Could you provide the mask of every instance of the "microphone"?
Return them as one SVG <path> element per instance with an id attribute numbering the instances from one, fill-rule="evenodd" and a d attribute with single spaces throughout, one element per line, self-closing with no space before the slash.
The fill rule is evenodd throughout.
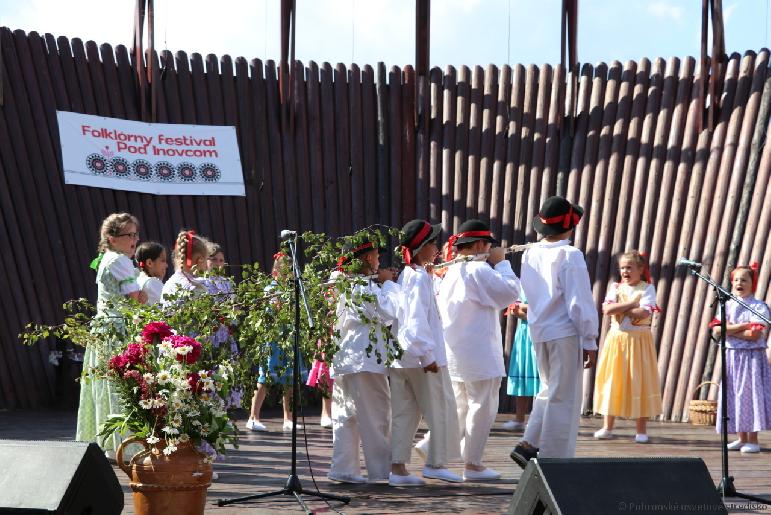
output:
<path id="1" fill-rule="evenodd" d="M 676 265 L 678 266 L 682 266 L 692 268 L 701 268 L 703 267 L 702 263 L 698 262 L 682 257 L 677 261 Z"/>
<path id="2" fill-rule="evenodd" d="M 289 230 L 285 229 L 280 232 L 280 239 L 282 240 L 286 240 L 295 238 L 297 234 L 296 231 Z"/>

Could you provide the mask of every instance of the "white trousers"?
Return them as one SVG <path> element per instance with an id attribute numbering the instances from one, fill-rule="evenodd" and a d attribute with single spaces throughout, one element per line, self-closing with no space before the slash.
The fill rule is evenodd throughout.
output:
<path id="1" fill-rule="evenodd" d="M 538 365 L 541 389 L 534 399 L 532 409 L 523 438 L 526 442 L 539 449 L 539 457 L 558 458 L 574 458 L 580 417 L 582 390 L 583 353 L 578 337 L 573 336 L 545 342 L 533 342 Z"/>
<path id="2" fill-rule="evenodd" d="M 330 470 L 331 475 L 348 477 L 360 475 L 359 447 L 361 442 L 369 481 L 388 480 L 391 466 L 390 431 L 390 393 L 386 375 L 368 372 L 361 372 L 335 377 L 332 396 L 333 448 Z"/>
<path id="3" fill-rule="evenodd" d="M 477 381 L 459 382 L 453 381 L 452 385 L 455 396 L 462 446 L 461 453 L 466 464 L 481 465 L 485 446 L 488 439 L 490 430 L 495 420 L 498 409 L 501 377 Z"/>
<path id="4" fill-rule="evenodd" d="M 392 451 L 392 462 L 396 464 L 409 464 L 412 447 L 412 443 L 422 415 L 425 419 L 432 435 L 428 442 L 427 465 L 436 468 L 445 467 L 449 459 L 458 455 L 459 440 L 454 396 L 450 396 L 451 402 L 447 402 L 447 389 L 452 390 L 447 367 L 440 367 L 438 373 L 424 372 L 423 368 L 391 368 L 390 373 L 392 425 L 391 447 Z"/>

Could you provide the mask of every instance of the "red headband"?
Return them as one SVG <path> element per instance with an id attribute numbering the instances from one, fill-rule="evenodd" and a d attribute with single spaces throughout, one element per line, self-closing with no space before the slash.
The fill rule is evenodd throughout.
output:
<path id="1" fill-rule="evenodd" d="M 405 265 L 411 265 L 412 261 L 412 249 L 417 247 L 431 232 L 431 226 L 428 222 L 424 222 L 424 226 L 418 232 L 406 245 L 402 245 L 402 255 Z"/>
<path id="2" fill-rule="evenodd" d="M 488 230 L 482 230 L 478 231 L 468 231 L 452 235 L 448 239 L 448 246 L 446 256 L 446 260 L 451 260 L 454 255 L 453 249 L 458 239 L 466 237 L 488 237 L 492 238 L 492 233 Z"/>
<path id="3" fill-rule="evenodd" d="M 754 262 L 747 266 L 738 266 L 732 270 L 729 276 L 731 281 L 733 281 L 735 273 L 737 269 L 750 269 L 752 277 L 752 290 L 754 293 L 757 289 L 757 285 L 759 273 L 759 262 Z"/>
<path id="4" fill-rule="evenodd" d="M 187 268 L 192 268 L 192 256 L 193 238 L 195 235 L 195 230 L 191 230 L 186 232 L 186 260 L 185 264 Z"/>
<path id="5" fill-rule="evenodd" d="M 580 220 L 580 216 L 574 212 L 572 205 L 566 214 L 552 217 L 548 218 L 544 218 L 539 212 L 539 217 L 541 222 L 547 225 L 550 225 L 562 222 L 562 228 L 566 229 L 566 230 L 571 228 L 571 221 L 573 226 L 576 226 Z"/>
<path id="6" fill-rule="evenodd" d="M 349 254 L 353 255 L 362 250 L 374 248 L 373 242 L 367 242 L 351 250 Z M 343 271 L 342 267 L 348 259 L 348 255 L 344 255 L 339 257 L 335 268 L 339 271 Z"/>

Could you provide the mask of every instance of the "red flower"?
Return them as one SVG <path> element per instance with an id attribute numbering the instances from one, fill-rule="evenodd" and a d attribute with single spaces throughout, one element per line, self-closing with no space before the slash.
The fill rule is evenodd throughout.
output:
<path id="1" fill-rule="evenodd" d="M 149 322 L 143 329 L 141 334 L 142 338 L 145 343 L 153 343 L 155 338 L 157 337 L 159 341 L 167 337 L 172 335 L 172 331 L 169 325 L 165 322 Z"/>
<path id="2" fill-rule="evenodd" d="M 198 373 L 193 372 L 188 375 L 188 383 L 191 391 L 195 394 L 197 394 L 201 392 L 203 386 L 200 381 L 200 377 Z"/>
<path id="3" fill-rule="evenodd" d="M 127 361 L 130 365 L 135 366 L 141 363 L 144 363 L 145 356 L 148 352 L 148 350 L 145 346 L 145 344 L 139 343 L 130 343 L 127 347 L 123 354 Z"/>
<path id="4" fill-rule="evenodd" d="M 202 352 L 202 347 L 200 343 L 191 337 L 185 336 L 174 335 L 168 337 L 166 340 L 171 342 L 173 348 L 178 348 L 188 346 L 192 349 L 185 355 L 176 354 L 177 361 L 192 364 L 196 363 L 200 357 Z"/>
<path id="5" fill-rule="evenodd" d="M 129 370 L 123 373 L 123 380 L 133 380 L 140 389 L 140 398 L 146 398 L 148 394 L 148 386 L 141 373 L 137 370 Z"/>
<path id="6" fill-rule="evenodd" d="M 128 360 L 121 354 L 114 356 L 109 360 L 108 366 L 110 370 L 117 372 L 121 374 L 128 364 Z"/>

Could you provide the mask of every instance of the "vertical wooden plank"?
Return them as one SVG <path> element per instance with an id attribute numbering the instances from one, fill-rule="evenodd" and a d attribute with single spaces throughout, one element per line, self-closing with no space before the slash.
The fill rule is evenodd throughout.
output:
<path id="1" fill-rule="evenodd" d="M 498 81 L 498 68 L 491 64 L 485 69 L 482 105 L 481 134 L 481 143 L 479 161 L 477 211 L 482 220 L 489 223 L 492 215 L 491 208 L 491 200 L 493 195 L 492 184 L 492 170 L 494 163 L 494 153 Z M 495 232 L 495 237 L 500 237 L 500 233 Z"/>
<path id="2" fill-rule="evenodd" d="M 444 98 L 442 87 L 442 71 L 438 68 L 432 68 L 430 74 L 430 110 L 429 133 L 430 137 L 429 144 L 428 166 L 429 174 L 429 205 L 428 218 L 433 224 L 441 220 L 442 201 L 441 197 L 442 183 L 442 147 Z"/>
<path id="3" fill-rule="evenodd" d="M 347 80 L 347 73 L 345 67 L 342 63 L 338 63 L 334 73 L 335 110 L 336 126 L 337 175 L 339 202 L 339 217 L 343 234 L 349 233 L 356 229 L 353 221 L 351 199 L 351 178 L 352 168 L 350 158 L 349 113 L 349 86 Z"/>
<path id="4" fill-rule="evenodd" d="M 477 200 L 479 193 L 479 174 L 481 139 L 481 128 L 484 108 L 483 104 L 484 72 L 481 66 L 475 66 L 473 72 L 470 96 L 470 110 L 468 144 L 468 161 L 466 181 L 466 219 L 484 217 L 478 209 Z"/>
<path id="5" fill-rule="evenodd" d="M 506 132 L 508 128 L 510 111 L 509 106 L 509 96 L 511 92 L 511 69 L 508 65 L 504 65 L 501 70 L 497 93 L 494 130 L 493 165 L 492 170 L 490 212 L 491 229 L 498 239 L 503 238 L 503 232 L 502 227 L 506 160 L 507 142 L 507 136 Z"/>
<path id="6" fill-rule="evenodd" d="M 580 175 L 579 204 L 585 211 L 584 218 L 588 217 L 586 213 L 592 200 L 592 186 L 594 182 L 594 170 L 597 162 L 600 134 L 603 126 L 604 100 L 608 72 L 606 63 L 599 63 L 594 70 L 595 76 L 593 80 L 590 104 L 590 115 L 585 142 L 585 149 L 583 157 L 583 165 Z M 586 237 L 588 229 L 586 220 L 582 220 L 575 232 L 575 246 L 585 251 L 586 247 Z"/>
<path id="7" fill-rule="evenodd" d="M 468 67 L 462 66 L 459 71 L 457 86 L 457 94 L 455 136 L 454 174 L 452 233 L 457 232 L 458 228 L 466 218 L 466 172 L 468 165 L 467 155 L 469 132 L 470 100 L 470 88 L 469 79 L 470 71 Z"/>
<path id="8" fill-rule="evenodd" d="M 333 87 L 333 79 L 334 71 L 329 63 L 324 63 L 321 72 L 321 100 L 322 136 L 324 176 L 325 216 L 325 223 L 331 233 L 336 236 L 344 233 L 343 224 L 340 220 L 339 192 L 337 173 L 337 161 L 336 140 L 337 128 L 335 116 L 335 97 Z"/>
<path id="9" fill-rule="evenodd" d="M 283 222 L 283 218 L 279 219 L 279 214 L 276 210 L 276 201 L 273 184 L 273 169 L 271 163 L 271 157 L 274 143 L 272 137 L 273 128 L 269 122 L 270 115 L 267 113 L 272 109 L 268 105 L 268 88 L 263 74 L 268 72 L 260 59 L 255 59 L 250 62 L 251 90 L 254 99 L 253 106 L 254 123 L 257 130 L 256 162 L 258 178 L 257 196 L 260 204 L 260 216 L 263 223 L 263 235 L 262 262 L 267 269 L 272 263 L 271 257 L 274 251 L 276 236 L 279 232 L 278 224 Z"/>
<path id="10" fill-rule="evenodd" d="M 284 170 L 283 151 L 280 115 L 280 107 L 276 66 L 273 60 L 266 61 L 264 86 L 266 94 L 266 106 L 269 147 L 270 173 L 273 187 L 271 195 L 275 218 L 274 234 L 272 235 L 271 250 L 275 248 L 278 235 L 281 230 L 289 227 L 291 223 L 287 213 L 285 175 Z"/>
<path id="11" fill-rule="evenodd" d="M 245 189 L 253 187 L 253 176 L 249 173 L 249 154 L 248 147 L 254 139 L 249 136 L 250 122 L 238 115 L 248 112 L 248 109 L 239 110 L 237 105 L 236 84 L 231 56 L 225 55 L 220 59 L 221 81 L 221 90 L 223 98 L 224 116 L 223 121 L 225 125 L 236 127 L 237 139 L 239 143 L 239 151 L 242 177 L 244 181 Z M 246 203 L 246 197 L 225 197 L 223 201 L 223 211 L 226 239 L 228 243 L 228 251 L 227 258 L 229 263 L 236 265 L 254 262 L 256 257 L 250 257 L 249 242 L 250 235 L 255 238 L 259 238 L 259 226 L 250 224 Z M 233 222 L 230 217 L 236 217 Z M 248 102 L 249 98 L 242 101 Z"/>
<path id="12" fill-rule="evenodd" d="M 390 178 L 389 143 L 389 108 L 388 77 L 384 63 L 379 61 L 377 70 L 376 87 L 377 122 L 377 186 L 378 190 L 377 201 L 377 220 L 390 220 L 392 191 Z"/>
<path id="13" fill-rule="evenodd" d="M 362 147 L 363 146 L 362 127 L 361 73 L 359 68 L 356 64 L 352 64 L 348 74 L 349 123 L 350 131 L 349 135 L 350 161 L 350 204 L 354 228 L 365 227 L 364 209 L 364 171 Z"/>
<path id="14" fill-rule="evenodd" d="M 377 200 L 379 192 L 378 181 L 377 154 L 377 104 L 374 71 L 370 65 L 366 65 L 363 69 L 361 87 L 362 109 L 363 163 L 364 179 L 363 183 L 364 191 L 363 201 L 364 207 L 364 216 L 363 223 L 368 226 L 377 223 L 385 218 L 378 217 Z"/>
<path id="15" fill-rule="evenodd" d="M 324 159 L 322 149 L 321 89 L 319 75 L 319 67 L 314 61 L 310 61 L 306 73 L 307 91 L 308 146 L 309 150 L 308 161 L 308 168 L 311 175 L 310 180 L 313 193 L 313 232 L 328 232 L 331 228 L 331 224 L 325 224 L 325 218 L 327 211 L 335 211 L 326 204 L 324 165 Z"/>
<path id="16" fill-rule="evenodd" d="M 456 71 L 454 67 L 448 65 L 443 77 L 443 114 L 442 118 L 443 126 L 442 142 L 441 193 L 441 222 L 444 229 L 449 233 L 453 233 L 454 177 L 454 165 L 456 114 L 457 107 L 456 92 Z"/>
<path id="17" fill-rule="evenodd" d="M 298 210 L 300 227 L 303 231 L 313 229 L 314 207 L 315 197 L 311 190 L 311 171 L 309 167 L 308 129 L 307 114 L 307 100 L 306 93 L 305 68 L 298 60 L 295 64 L 293 81 L 294 91 L 295 112 L 294 133 L 294 143 L 297 189 L 299 198 Z"/>
<path id="18" fill-rule="evenodd" d="M 559 65 L 554 69 L 553 77 L 551 84 L 550 103 L 548 107 L 548 119 L 545 134 L 545 154 L 538 206 L 542 205 L 545 199 L 556 194 L 557 173 L 560 144 L 559 123 L 565 117 L 563 113 L 565 108 L 565 74 L 563 66 Z"/>
<path id="19" fill-rule="evenodd" d="M 532 221 L 540 207 L 540 191 L 543 170 L 548 113 L 550 101 L 552 74 L 552 67 L 546 63 L 539 72 L 538 87 L 533 134 L 532 159 L 529 174 L 529 185 L 527 199 L 527 209 L 525 229 L 525 240 L 534 240 L 536 236 Z"/>
<path id="20" fill-rule="evenodd" d="M 500 237 L 503 245 L 507 246 L 513 243 L 515 221 L 514 217 L 517 179 L 521 144 L 521 139 L 525 93 L 525 68 L 521 65 L 515 65 L 514 70 L 509 106 L 509 119 L 506 131 L 507 136 L 503 202 L 502 225 Z"/>
<path id="21" fill-rule="evenodd" d="M 593 67 L 584 63 L 579 81 L 579 89 L 574 136 L 569 149 L 570 155 L 569 170 L 565 171 L 567 175 L 566 198 L 572 202 L 578 202 L 580 193 L 581 175 L 585 149 L 589 130 L 589 121 L 592 114 L 590 102 L 593 97 L 592 87 L 593 83 L 592 79 Z M 561 133 L 562 140 L 567 140 L 565 135 Z"/>
<path id="22" fill-rule="evenodd" d="M 391 200 L 390 225 L 396 227 L 401 227 L 402 220 L 405 216 L 403 208 L 404 203 L 403 190 L 403 168 L 402 121 L 403 114 L 402 101 L 402 73 L 398 67 L 394 66 L 390 69 L 388 85 L 389 93 L 389 129 L 390 151 L 390 175 L 392 196 Z M 409 183 L 411 188 L 413 183 Z"/>
<path id="23" fill-rule="evenodd" d="M 539 72 L 536 66 L 531 64 L 527 69 L 525 83 L 524 103 L 523 107 L 520 149 L 517 177 L 514 212 L 513 243 L 520 243 L 524 241 L 528 228 L 532 224 L 532 220 L 527 219 L 531 164 L 532 160 L 533 145 L 538 89 L 537 77 Z"/>
<path id="24" fill-rule="evenodd" d="M 418 184 L 416 162 L 415 119 L 414 121 L 415 105 L 416 80 L 414 68 L 410 65 L 406 65 L 403 70 L 402 105 L 401 133 L 402 137 L 402 177 L 401 190 L 403 199 L 400 220 L 395 226 L 401 226 L 402 221 L 408 221 L 417 217 L 417 194 L 418 188 L 422 188 L 422 183 Z"/>

